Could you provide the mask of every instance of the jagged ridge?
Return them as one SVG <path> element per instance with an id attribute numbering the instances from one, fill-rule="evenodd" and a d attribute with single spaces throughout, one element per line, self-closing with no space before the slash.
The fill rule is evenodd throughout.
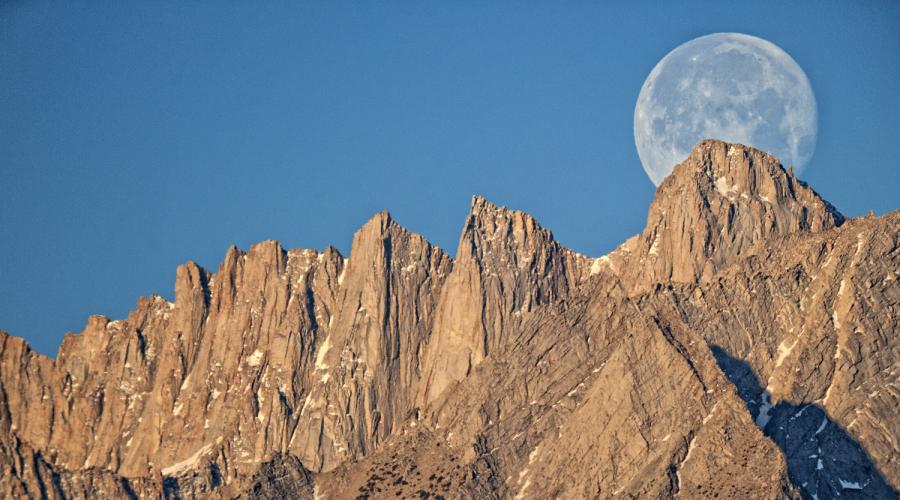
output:
<path id="1" fill-rule="evenodd" d="M 0 333 L 0 395 L 3 399 L 0 491 L 10 496 L 27 494 L 149 496 L 312 494 L 350 492 L 414 494 L 418 488 L 464 496 L 575 496 L 707 494 L 785 496 L 842 489 L 835 478 L 801 486 L 790 441 L 763 427 L 773 443 L 753 423 L 760 408 L 721 353 L 748 362 L 753 372 L 772 378 L 771 358 L 782 374 L 768 388 L 773 400 L 802 404 L 824 398 L 824 411 L 846 424 L 851 442 L 865 444 L 876 464 L 829 465 L 828 473 L 877 496 L 897 487 L 897 428 L 883 425 L 897 402 L 896 375 L 886 370 L 897 357 L 895 315 L 883 313 L 897 307 L 897 216 L 868 222 L 883 243 L 880 251 L 861 258 L 847 235 L 858 228 L 767 154 L 744 146 L 704 140 L 658 189 L 644 230 L 608 256 L 592 260 L 563 247 L 531 217 L 474 197 L 454 259 L 400 226 L 386 213 L 377 214 L 355 234 L 349 260 L 333 249 L 285 251 L 277 242 L 262 242 L 245 253 L 232 246 L 214 274 L 190 262 L 177 269 L 174 304 L 157 297 L 143 298 L 125 321 L 92 316 L 82 333 L 67 336 L 55 361 L 32 353 L 23 341 Z M 775 248 L 807 259 L 824 253 L 858 273 L 838 284 L 830 277 L 798 306 L 756 293 L 792 272 L 772 268 L 785 257 L 762 257 Z M 829 385 L 815 379 L 827 341 L 800 344 L 782 332 L 796 326 L 791 320 L 812 312 L 833 322 L 838 353 L 852 353 L 852 363 L 833 362 Z M 851 422 L 859 382 L 882 399 Z M 756 323 L 742 314 L 777 310 L 778 341 L 768 339 L 768 318 Z M 807 319 L 803 331 L 815 331 L 818 319 Z M 275 475 L 289 489 L 271 490 Z M 366 466 L 385 469 L 367 478 Z M 867 286 L 876 276 L 881 288 Z"/>

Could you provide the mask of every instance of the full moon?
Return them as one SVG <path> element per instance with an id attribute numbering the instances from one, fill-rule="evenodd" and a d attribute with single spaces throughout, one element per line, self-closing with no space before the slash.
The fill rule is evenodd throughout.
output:
<path id="1" fill-rule="evenodd" d="M 737 33 L 718 33 L 697 38 L 675 48 L 656 65 L 643 84 L 635 109 L 634 120 L 635 143 L 644 169 L 654 184 L 659 185 L 678 163 L 686 159 L 694 145 L 703 139 L 716 139 L 748 145 L 775 155 L 786 166 L 792 163 L 795 173 L 799 174 L 811 158 L 815 147 L 817 134 L 817 107 L 810 83 L 802 69 L 786 52 L 772 43 L 756 37 Z"/>

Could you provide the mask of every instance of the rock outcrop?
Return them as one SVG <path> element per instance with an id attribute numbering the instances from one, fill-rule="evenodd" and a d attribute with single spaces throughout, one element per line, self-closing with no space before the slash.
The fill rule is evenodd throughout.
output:
<path id="1" fill-rule="evenodd" d="M 900 290 L 896 283 L 900 266 L 900 213 L 852 220 L 840 228 L 813 235 L 795 235 L 776 244 L 760 247 L 704 285 L 663 291 L 646 299 L 680 316 L 711 345 L 727 376 L 736 384 L 752 417 L 787 454 L 794 483 L 807 484 L 805 491 L 821 498 L 838 496 L 849 485 L 858 485 L 873 498 L 888 498 L 900 472 L 897 437 L 900 433 L 900 424 L 893 415 L 900 403 L 900 346 L 895 337 L 900 328 L 897 311 Z"/>
<path id="2" fill-rule="evenodd" d="M 892 498 L 900 485 L 900 426 L 893 414 L 898 406 L 900 213 L 848 220 L 769 155 L 741 145 L 704 140 L 660 187 L 650 208 L 646 228 L 606 257 L 590 259 L 562 246 L 530 216 L 474 197 L 454 259 L 382 212 L 356 232 L 348 260 L 335 250 L 286 250 L 272 240 L 243 251 L 232 247 L 215 273 L 189 262 L 176 270 L 174 303 L 159 297 L 143 298 L 125 320 L 92 316 L 81 333 L 67 335 L 55 360 L 33 353 L 24 341 L 0 331 L 0 495 L 12 498 L 384 497 L 509 498 L 671 497 L 708 498 Z"/>
<path id="3" fill-rule="evenodd" d="M 422 352 L 430 336 L 437 300 L 452 268 L 452 261 L 441 249 L 431 246 L 425 239 L 402 228 L 386 213 L 377 215 L 358 231 L 353 241 L 350 261 L 338 279 L 340 289 L 334 315 L 329 318 L 324 337 L 318 347 L 305 399 L 299 409 L 299 419 L 290 449 L 309 467 L 316 471 L 327 470 L 346 460 L 369 454 L 399 427 L 415 409 L 415 399 L 420 380 Z"/>
<path id="4" fill-rule="evenodd" d="M 459 244 L 453 271 L 440 298 L 436 314 L 433 337 L 425 356 L 424 379 L 418 403 L 424 405 L 434 400 L 449 386 L 464 378 L 491 352 L 504 343 L 507 339 L 535 309 L 564 299 L 580 283 L 589 260 L 559 245 L 554 239 L 551 232 L 539 226 L 534 218 L 524 213 L 494 206 L 483 198 L 475 195 Z"/>
<path id="5" fill-rule="evenodd" d="M 844 221 L 844 217 L 810 188 L 784 169 L 777 159 L 761 151 L 738 144 L 730 144 L 719 141 L 702 141 L 659 187 L 649 210 L 645 229 L 607 257 L 600 265 L 615 270 L 632 290 L 645 290 L 658 283 L 688 283 L 708 280 L 720 269 L 734 261 L 756 244 L 771 241 L 788 234 L 817 232 L 838 226 Z"/>

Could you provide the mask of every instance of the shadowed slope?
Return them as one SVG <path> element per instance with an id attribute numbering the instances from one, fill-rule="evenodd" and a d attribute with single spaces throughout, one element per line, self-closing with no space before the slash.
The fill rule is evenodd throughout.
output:
<path id="1" fill-rule="evenodd" d="M 9 496 L 274 496 L 439 495 L 477 498 L 633 496 L 747 497 L 794 498 L 814 487 L 819 496 L 860 487 L 863 494 L 893 493 L 899 483 L 897 406 L 899 214 L 848 221 L 767 154 L 739 145 L 704 140 L 660 188 L 649 212 L 646 230 L 607 256 L 592 260 L 563 247 L 531 217 L 475 197 L 461 235 L 457 261 L 397 224 L 387 213 L 377 214 L 355 234 L 350 260 L 333 250 L 285 250 L 276 242 L 262 242 L 245 253 L 232 247 L 214 274 L 190 262 L 177 269 L 174 303 L 146 297 L 124 321 L 92 316 L 82 334 L 67 336 L 56 360 L 33 354 L 23 341 L 0 333 L 0 492 Z M 829 477 L 799 462 L 811 436 L 827 455 L 842 453 L 848 458 L 822 464 Z M 763 382 L 741 383 L 727 362 L 724 375 L 707 345 L 748 366 Z M 819 432 L 817 405 L 845 434 Z M 757 418 L 774 443 L 753 423 Z"/>
<path id="2" fill-rule="evenodd" d="M 797 404 L 781 401 L 773 406 L 750 365 L 742 360 L 731 357 L 719 346 L 711 346 L 712 351 L 718 363 L 745 402 L 750 415 L 762 429 L 782 450 L 786 457 L 791 481 L 804 495 L 821 499 L 834 498 L 849 494 L 854 498 L 869 498 L 873 499 L 896 498 L 898 493 L 885 479 L 860 444 L 839 425 L 832 420 L 820 405 L 813 403 Z"/>

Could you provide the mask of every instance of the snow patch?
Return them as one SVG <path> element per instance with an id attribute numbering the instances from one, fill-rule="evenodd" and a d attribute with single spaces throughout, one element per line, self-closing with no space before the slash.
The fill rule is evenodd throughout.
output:
<path id="1" fill-rule="evenodd" d="M 260 365 L 263 353 L 257 349 L 247 360 L 247 364 L 254 367 Z"/>
<path id="2" fill-rule="evenodd" d="M 530 478 L 526 478 L 524 484 L 514 498 L 516 499 L 514 500 L 520 500 L 524 498 L 524 494 L 527 489 L 530 485 L 531 481 Z M 525 472 L 527 471 L 522 471 Z"/>
<path id="3" fill-rule="evenodd" d="M 343 267 L 341 272 L 338 277 L 338 285 L 340 285 L 343 283 L 346 273 L 346 271 L 349 265 L 350 260 L 349 258 L 344 261 L 344 267 Z"/>
<path id="4" fill-rule="evenodd" d="M 786 341 L 782 341 L 778 347 L 778 355 L 776 359 L 776 368 L 782 365 L 783 362 L 786 358 L 791 352 L 799 341 L 795 339 L 793 343 L 788 346 L 786 345 Z"/>
<path id="5" fill-rule="evenodd" d="M 796 414 L 791 417 L 791 420 L 793 420 L 801 417 L 802 415 L 809 406 L 811 406 L 812 405 L 807 405 L 803 407 L 796 413 Z"/>
<path id="6" fill-rule="evenodd" d="M 567 397 L 571 397 L 577 393 L 585 384 L 582 382 L 577 385 L 577 386 L 567 393 Z"/>
<path id="7" fill-rule="evenodd" d="M 689 443 L 687 452 L 685 456 L 677 470 L 676 475 L 678 479 L 679 484 L 682 484 L 680 473 L 681 468 L 683 468 L 684 464 L 691 458 L 695 443 L 696 439 L 692 438 Z"/>
<path id="8" fill-rule="evenodd" d="M 311 401 L 312 393 L 308 393 L 301 408 L 300 415 L 303 416 L 305 412 Z"/>
<path id="9" fill-rule="evenodd" d="M 331 346 L 330 343 L 330 335 L 325 338 L 317 353 L 315 365 L 317 370 L 325 370 L 330 367 L 325 363 L 325 356 Z"/>
<path id="10" fill-rule="evenodd" d="M 823 431 L 827 425 L 828 422 L 827 417 L 823 417 L 823 419 L 819 427 L 816 431 L 814 435 L 817 435 Z"/>
<path id="11" fill-rule="evenodd" d="M 716 179 L 715 186 L 716 191 L 720 193 L 721 195 L 729 198 L 734 195 L 737 191 L 737 185 L 730 185 L 725 177 L 722 176 Z"/>
<path id="12" fill-rule="evenodd" d="M 840 484 L 843 489 L 858 490 L 862 490 L 863 488 L 859 482 L 846 481 L 840 478 L 837 478 Z"/>
<path id="13" fill-rule="evenodd" d="M 196 452 L 186 459 L 182 461 L 161 469 L 162 474 L 168 476 L 176 474 L 196 468 L 199 464 L 202 457 L 211 451 L 214 446 L 222 441 L 221 436 L 213 443 L 209 443 L 200 448 Z"/>
<path id="14" fill-rule="evenodd" d="M 529 468 L 534 462 L 538 454 L 540 447 L 540 443 L 529 455 L 529 460 L 527 465 L 520 471 L 518 481 L 521 484 L 524 478 L 524 482 L 514 498 L 517 500 L 524 498 L 525 492 L 532 482 L 528 476 Z"/>
<path id="15" fill-rule="evenodd" d="M 590 270 L 590 275 L 594 275 L 600 273 L 603 265 L 609 263 L 609 257 L 606 255 L 593 260 Z"/>
<path id="16" fill-rule="evenodd" d="M 652 255 L 658 255 L 659 247 L 659 237 L 658 233 L 654 236 L 654 240 L 649 250 L 649 254 Z"/>
<path id="17" fill-rule="evenodd" d="M 704 424 L 706 424 L 713 416 L 717 408 L 718 404 L 718 402 L 716 402 L 713 407 L 708 414 L 704 418 L 702 422 Z"/>
<path id="18" fill-rule="evenodd" d="M 764 429 L 766 425 L 771 419 L 770 411 L 775 406 L 770 401 L 771 392 L 767 388 L 761 395 L 762 402 L 760 406 L 758 414 L 756 418 L 756 422 L 760 429 Z"/>

